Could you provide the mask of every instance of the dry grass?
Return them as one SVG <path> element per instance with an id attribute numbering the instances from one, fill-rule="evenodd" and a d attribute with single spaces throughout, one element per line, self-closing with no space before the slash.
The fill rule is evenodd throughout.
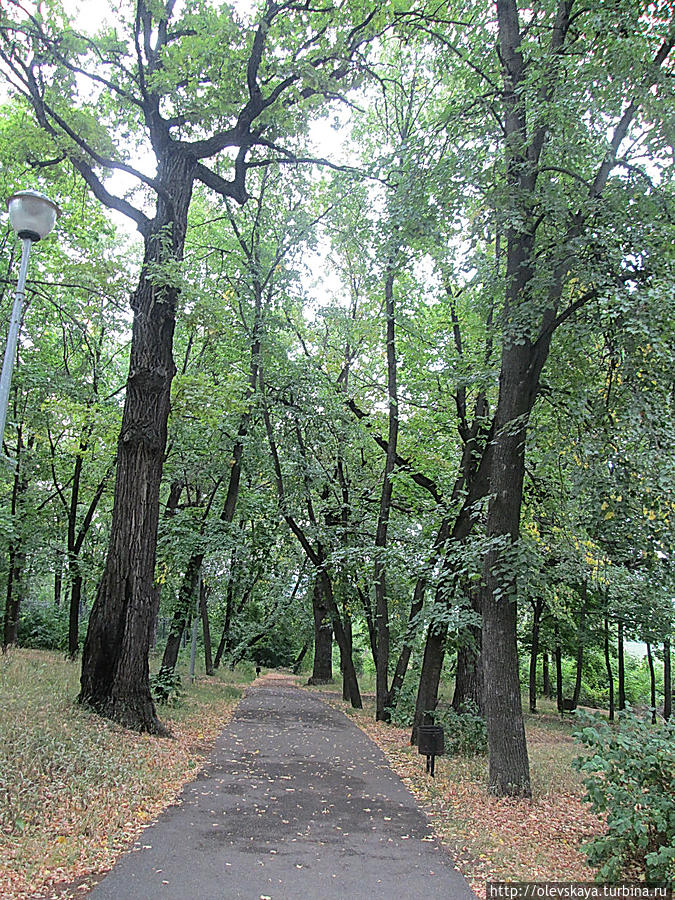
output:
<path id="1" fill-rule="evenodd" d="M 0 896 L 5 900 L 58 896 L 80 896 L 88 885 L 88 876 L 108 870 L 121 852 L 137 837 L 144 827 L 175 799 L 183 785 L 194 777 L 236 705 L 242 689 L 219 680 L 198 683 L 177 707 L 159 712 L 174 734 L 171 740 L 133 733 L 80 708 L 73 701 L 78 689 L 79 667 L 54 652 L 11 650 L 0 658 L 0 825 Z"/>

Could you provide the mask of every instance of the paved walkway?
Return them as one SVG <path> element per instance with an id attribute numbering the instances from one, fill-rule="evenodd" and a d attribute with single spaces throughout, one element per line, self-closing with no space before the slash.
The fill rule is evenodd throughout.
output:
<path id="1" fill-rule="evenodd" d="M 429 827 L 409 791 L 389 767 L 383 754 L 344 714 L 329 707 L 315 695 L 284 682 L 263 680 L 248 689 L 232 720 L 221 735 L 207 766 L 184 790 L 181 799 L 144 832 L 134 851 L 126 853 L 90 895 L 96 900 L 254 900 L 350 900 L 354 898 L 397 900 L 468 900 L 474 896 L 444 849 L 429 837 Z"/>

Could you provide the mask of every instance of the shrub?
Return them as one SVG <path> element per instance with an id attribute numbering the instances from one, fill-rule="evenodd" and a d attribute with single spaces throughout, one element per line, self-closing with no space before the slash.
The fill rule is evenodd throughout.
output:
<path id="1" fill-rule="evenodd" d="M 466 703 L 459 713 L 451 707 L 443 708 L 437 708 L 433 714 L 434 722 L 444 727 L 445 754 L 453 756 L 460 756 L 471 757 L 487 753 L 487 730 L 485 721 L 473 703 Z"/>
<path id="2" fill-rule="evenodd" d="M 150 677 L 150 688 L 153 699 L 159 704 L 166 705 L 175 705 L 179 703 L 184 693 L 182 685 L 181 675 L 175 670 L 171 670 L 160 668 L 158 672 Z"/>
<path id="3" fill-rule="evenodd" d="M 69 613 L 67 606 L 58 607 L 53 604 L 43 604 L 35 602 L 25 601 L 20 608 L 17 635 L 18 645 L 25 648 L 66 651 L 68 647 Z"/>
<path id="4" fill-rule="evenodd" d="M 601 881 L 616 881 L 626 876 L 639 877 L 651 882 L 668 882 L 675 878 L 675 725 L 671 723 L 650 724 L 628 711 L 619 714 L 619 726 L 614 728 L 598 716 L 581 712 L 576 715 L 584 727 L 574 737 L 589 749 L 589 755 L 577 757 L 575 767 L 583 774 L 587 797 L 595 812 L 606 815 L 606 833 L 593 839 L 586 848 L 589 862 L 598 868 L 597 879 Z"/>

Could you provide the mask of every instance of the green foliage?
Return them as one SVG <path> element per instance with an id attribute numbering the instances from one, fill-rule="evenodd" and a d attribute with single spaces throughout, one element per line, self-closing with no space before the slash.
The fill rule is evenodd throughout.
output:
<path id="1" fill-rule="evenodd" d="M 675 876 L 675 723 L 648 724 L 629 710 L 620 715 L 618 728 L 610 726 L 598 716 L 576 713 L 583 726 L 575 735 L 576 739 L 588 749 L 590 755 L 577 757 L 575 765 L 583 775 L 588 799 L 595 812 L 606 815 L 606 829 L 604 834 L 594 839 L 587 847 L 589 862 L 598 867 L 597 880 L 602 881 L 615 881 L 625 877 L 639 877 L 651 882 L 672 881 Z"/>
<path id="2" fill-rule="evenodd" d="M 153 698 L 156 702 L 162 705 L 176 705 L 180 703 L 183 697 L 184 693 L 181 674 L 175 670 L 168 670 L 160 668 L 159 671 L 150 677 L 150 687 Z"/>
<path id="3" fill-rule="evenodd" d="M 453 756 L 473 757 L 487 753 L 487 730 L 485 721 L 473 703 L 467 702 L 460 713 L 456 711 L 451 707 L 443 708 L 437 708 L 433 714 L 434 722 L 444 727 L 445 754 Z"/>
<path id="4" fill-rule="evenodd" d="M 22 606 L 19 619 L 18 632 L 18 645 L 26 648 L 64 651 L 68 650 L 68 639 L 69 617 L 68 609 L 63 606 L 58 607 L 52 604 L 32 603 L 27 602 Z"/>

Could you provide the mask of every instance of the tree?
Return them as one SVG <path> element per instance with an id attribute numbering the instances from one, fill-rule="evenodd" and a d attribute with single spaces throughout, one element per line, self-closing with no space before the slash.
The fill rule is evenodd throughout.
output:
<path id="1" fill-rule="evenodd" d="M 140 279 L 131 299 L 134 318 L 123 422 L 118 447 L 114 510 L 106 565 L 91 615 L 83 656 L 80 701 L 130 727 L 163 734 L 150 693 L 147 656 L 157 609 L 154 577 L 160 486 L 174 367 L 172 344 L 189 207 L 195 181 L 223 196 L 244 203 L 249 153 L 256 147 L 277 148 L 276 136 L 293 131 L 304 100 L 333 91 L 353 70 L 351 60 L 374 32 L 375 9 L 327 11 L 268 1 L 252 27 L 241 26 L 228 5 L 216 10 L 205 4 L 190 4 L 177 19 L 174 0 L 159 5 L 138 0 L 121 36 L 114 30 L 93 41 L 75 32 L 57 5 L 25 14 L 18 0 L 12 0 L 0 18 L 0 58 L 10 83 L 31 101 L 38 121 L 67 156 L 99 201 L 131 218 L 142 236 L 144 249 Z M 151 209 L 115 194 L 105 183 L 105 170 L 121 171 L 135 179 Z M 215 63 L 224 45 L 242 47 L 225 80 Z M 157 169 L 151 176 L 130 161 L 137 151 L 151 154 Z M 78 98 L 77 80 L 87 78 L 97 100 Z M 230 180 L 217 172 L 223 164 L 233 167 Z M 123 141 L 134 132 L 136 146 Z"/>

